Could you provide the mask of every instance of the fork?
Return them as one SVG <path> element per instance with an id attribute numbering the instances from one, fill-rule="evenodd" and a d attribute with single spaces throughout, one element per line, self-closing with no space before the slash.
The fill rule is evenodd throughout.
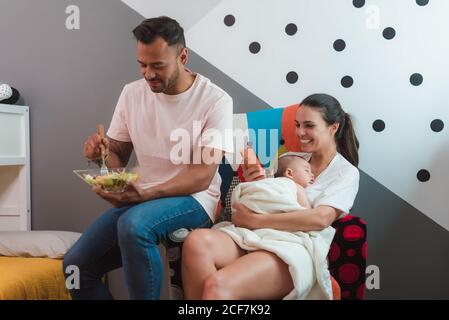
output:
<path id="1" fill-rule="evenodd" d="M 102 161 L 101 160 L 100 174 L 102 175 L 106 175 L 109 173 L 107 167 L 105 163 L 105 147 L 102 142 L 100 145 L 100 146 Z M 98 124 L 97 127 L 97 132 L 102 140 L 105 136 L 104 129 L 104 125 L 100 124 Z"/>

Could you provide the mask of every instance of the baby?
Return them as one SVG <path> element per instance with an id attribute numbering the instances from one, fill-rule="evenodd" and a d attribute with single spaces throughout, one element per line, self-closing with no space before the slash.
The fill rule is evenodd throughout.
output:
<path id="1" fill-rule="evenodd" d="M 256 212 L 262 214 L 268 214 L 295 211 L 295 210 L 311 208 L 305 193 L 305 188 L 311 184 L 314 180 L 310 165 L 306 160 L 297 155 L 286 155 L 279 158 L 277 171 L 274 178 L 268 178 L 256 181 L 241 183 L 234 188 L 231 199 L 231 203 L 239 202 Z"/>

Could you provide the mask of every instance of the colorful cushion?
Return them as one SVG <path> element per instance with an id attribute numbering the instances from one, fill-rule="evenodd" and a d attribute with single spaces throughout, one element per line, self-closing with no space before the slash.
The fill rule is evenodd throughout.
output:
<path id="1" fill-rule="evenodd" d="M 328 256 L 329 262 L 329 268 L 332 276 L 336 279 L 340 286 L 342 299 L 364 299 L 365 293 L 365 274 L 367 254 L 367 232 L 366 223 L 360 218 L 350 215 L 345 216 L 345 217 L 334 222 L 332 226 L 337 230 L 333 240 Z"/>

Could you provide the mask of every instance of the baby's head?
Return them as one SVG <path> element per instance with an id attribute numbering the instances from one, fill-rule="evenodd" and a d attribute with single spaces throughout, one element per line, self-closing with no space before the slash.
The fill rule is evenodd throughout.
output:
<path id="1" fill-rule="evenodd" d="M 314 176 L 311 170 L 310 164 L 303 158 L 299 156 L 295 155 L 285 155 L 287 156 L 280 157 L 278 163 L 278 168 L 275 177 L 287 177 L 291 179 L 296 183 L 304 187 L 309 186 L 314 180 Z"/>

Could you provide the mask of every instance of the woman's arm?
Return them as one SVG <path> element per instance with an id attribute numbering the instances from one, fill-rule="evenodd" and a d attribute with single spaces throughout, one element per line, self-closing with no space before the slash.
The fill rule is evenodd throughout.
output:
<path id="1" fill-rule="evenodd" d="M 337 218 L 339 214 L 335 208 L 328 206 L 321 206 L 311 209 L 306 209 L 292 212 L 263 215 L 255 213 L 240 203 L 236 203 L 233 207 L 232 222 L 238 227 L 243 227 L 249 229 L 269 228 L 287 231 L 302 231 L 306 232 L 311 231 L 319 231 L 331 225 Z"/>

